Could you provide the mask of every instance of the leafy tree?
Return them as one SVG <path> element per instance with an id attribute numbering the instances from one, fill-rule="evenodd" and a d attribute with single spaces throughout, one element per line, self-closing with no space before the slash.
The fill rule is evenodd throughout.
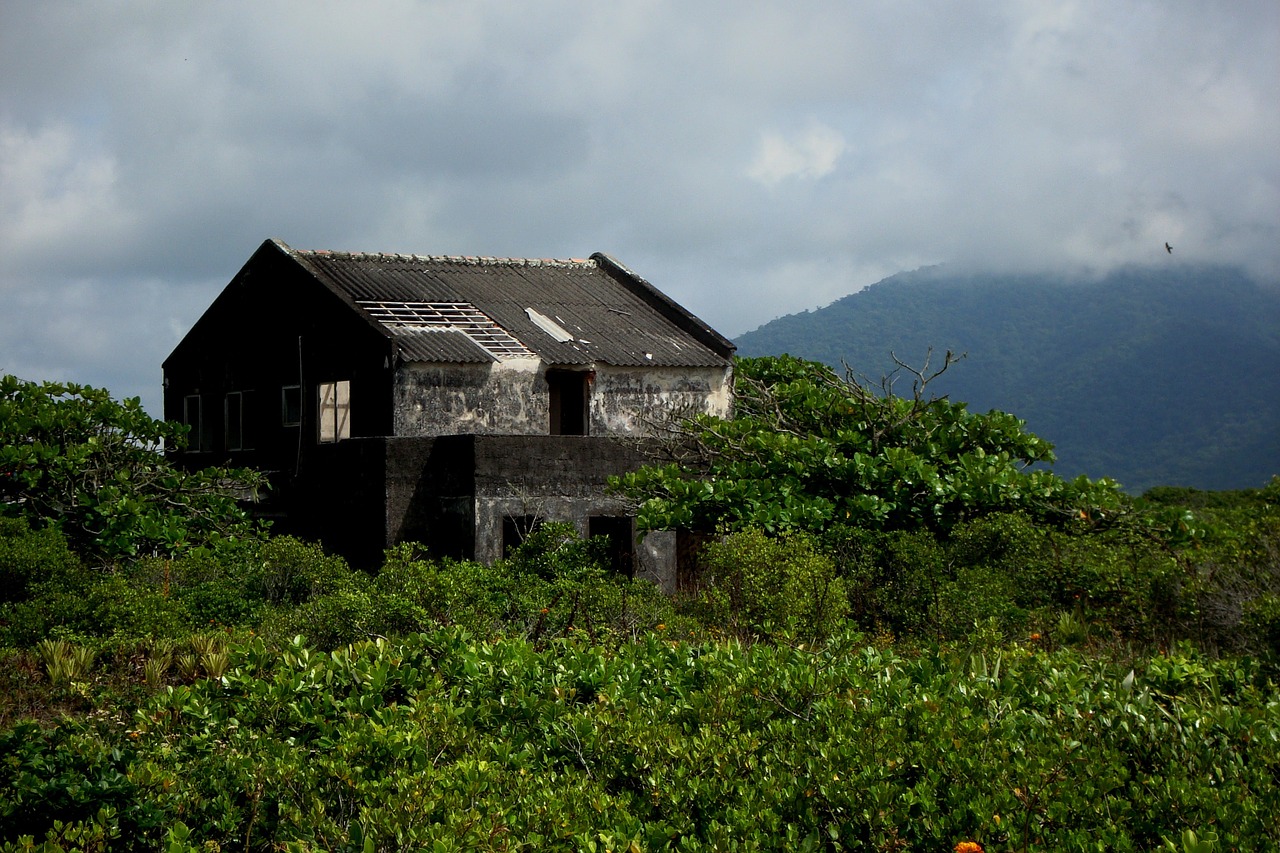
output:
<path id="1" fill-rule="evenodd" d="M 943 367 L 931 373 L 898 365 L 912 376 L 912 396 L 895 395 L 893 374 L 876 388 L 850 377 L 843 378 L 824 365 L 787 356 L 737 360 L 735 414 L 731 420 L 702 415 L 684 423 L 669 450 L 673 459 L 615 479 L 615 486 L 638 502 L 638 521 L 644 529 L 736 530 L 754 527 L 773 533 L 796 531 L 820 532 L 836 524 L 879 530 L 931 530 L 944 533 L 960 522 L 992 513 L 1022 511 L 1039 521 L 1079 524 L 1114 518 L 1125 504 L 1115 482 L 1081 477 L 1069 482 L 1036 465 L 1053 462 L 1052 445 L 1025 430 L 1023 421 L 1003 412 L 971 413 L 964 404 L 924 396 L 925 387 L 956 360 L 949 352 Z"/>
<path id="2" fill-rule="evenodd" d="M 257 535 L 259 528 L 238 504 L 238 498 L 264 487 L 262 476 L 244 469 L 210 468 L 195 472 L 180 471 L 167 460 L 162 449 L 184 447 L 187 427 L 149 417 L 136 397 L 117 402 L 105 390 L 74 384 L 28 382 L 9 375 L 0 378 L 0 515 L 25 517 L 36 525 L 59 526 L 77 551 L 105 562 L 146 553 L 173 554 L 231 536 Z"/>

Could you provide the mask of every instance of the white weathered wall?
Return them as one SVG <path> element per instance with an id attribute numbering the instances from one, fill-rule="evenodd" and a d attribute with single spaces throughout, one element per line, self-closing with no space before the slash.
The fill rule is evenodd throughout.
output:
<path id="1" fill-rule="evenodd" d="M 452 365 L 412 364 L 401 367 L 396 376 L 394 425 L 396 436 L 435 436 L 455 434 L 548 435 L 550 419 L 546 366 L 535 359 L 515 359 L 486 365 Z M 731 413 L 732 368 L 627 368 L 597 366 L 591 389 L 589 434 L 594 435 L 654 435 L 653 424 L 672 414 L 704 413 L 727 416 Z"/>
<path id="2" fill-rule="evenodd" d="M 408 364 L 398 370 L 395 383 L 394 429 L 397 436 L 434 436 L 458 434 L 521 435 L 547 434 L 549 421 L 549 398 L 543 369 L 538 359 L 514 359 L 485 365 Z"/>
<path id="3" fill-rule="evenodd" d="M 625 368 L 602 366 L 597 369 L 590 405 L 591 433 L 595 435 L 651 435 L 655 433 L 653 424 L 674 413 L 685 415 L 703 413 L 724 416 L 731 415 L 732 368 Z"/>

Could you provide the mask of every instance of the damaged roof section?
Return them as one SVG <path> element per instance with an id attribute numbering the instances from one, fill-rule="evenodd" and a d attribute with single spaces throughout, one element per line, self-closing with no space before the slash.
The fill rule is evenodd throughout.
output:
<path id="1" fill-rule="evenodd" d="M 586 365 L 598 362 L 619 366 L 709 367 L 726 365 L 734 352 L 733 344 L 622 265 L 602 253 L 585 260 L 542 260 L 300 251 L 274 240 L 275 245 L 394 338 L 405 361 L 471 363 L 535 356 L 550 364 Z"/>
<path id="2" fill-rule="evenodd" d="M 433 303 L 357 300 L 356 305 L 395 335 L 409 361 L 456 361 L 463 362 L 532 357 L 536 355 L 472 304 L 464 302 Z M 482 350 L 489 358 L 475 358 L 474 348 Z M 442 358 L 446 349 L 454 350 L 457 357 Z M 468 346 L 457 337 L 464 338 L 472 347 Z"/>

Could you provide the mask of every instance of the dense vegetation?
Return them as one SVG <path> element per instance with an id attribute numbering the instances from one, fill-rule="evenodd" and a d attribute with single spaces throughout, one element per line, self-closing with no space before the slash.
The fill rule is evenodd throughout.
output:
<path id="1" fill-rule="evenodd" d="M 971 647 L 904 654 L 843 634 L 816 651 L 786 645 L 668 642 L 658 634 L 612 647 L 565 639 L 540 648 L 519 638 L 491 641 L 444 629 L 395 641 L 362 642 L 324 655 L 300 642 L 273 649 L 258 639 L 233 645 L 222 677 L 158 688 L 133 711 L 114 704 L 46 728 L 24 721 L 0 737 L 5 831 L 76 838 L 86 849 L 199 850 L 207 839 L 226 849 L 355 850 L 711 850 L 762 849 L 945 850 L 969 840 L 993 850 L 1152 850 L 1188 829 L 1221 849 L 1257 849 L 1277 843 L 1273 807 L 1280 792 L 1280 714 L 1275 697 L 1249 664 L 1213 662 L 1190 655 L 1145 659 L 1131 670 L 1026 646 Z"/>
<path id="2" fill-rule="evenodd" d="M 916 372 L 912 397 L 902 397 L 837 374 L 823 365 L 788 357 L 737 360 L 735 414 L 731 421 L 703 415 L 686 424 L 673 445 L 675 460 L 619 479 L 622 489 L 639 500 L 639 523 L 650 529 L 716 530 L 755 527 L 771 532 L 824 531 L 838 525 L 865 530 L 925 530 L 944 533 L 960 522 L 997 512 L 1025 511 L 1040 521 L 1057 524 L 1085 517 L 1115 516 L 1124 502 L 1114 483 L 1080 478 L 1070 483 L 1033 464 L 1054 461 L 1052 445 L 1025 430 L 1023 422 L 1003 412 L 971 413 L 965 404 L 927 397 L 927 385 L 941 378 L 951 363 L 951 353 L 933 373 Z"/>
<path id="3" fill-rule="evenodd" d="M 991 409 L 1013 413 L 1056 444 L 1060 474 L 1113 477 L 1135 496 L 1155 486 L 1180 485 L 1214 490 L 1258 487 L 1280 471 L 1280 355 L 1280 283 L 1255 283 L 1238 269 L 1189 265 L 1173 258 L 1158 267 L 1121 269 L 1103 277 L 1056 278 L 1028 275 L 974 275 L 943 267 L 899 274 L 817 310 L 782 317 L 736 339 L 741 356 L 789 354 L 841 368 L 846 362 L 874 379 L 896 368 L 888 353 L 910 360 L 920 359 L 929 347 L 968 354 L 964 363 L 940 379 L 935 390 L 980 411 Z"/>
<path id="4" fill-rule="evenodd" d="M 49 513 L 27 492 L 6 491 L 0 511 L 0 850 L 784 850 L 1254 850 L 1280 847 L 1273 810 L 1280 797 L 1280 485 L 1228 493 L 1163 487 L 1133 502 L 1107 482 L 1063 481 L 1037 467 L 1052 451 L 1013 418 L 918 396 L 887 398 L 811 363 L 767 358 L 739 364 L 740 417 L 674 424 L 671 451 L 683 468 L 658 467 L 626 482 L 651 524 L 677 522 L 709 533 L 695 584 L 675 598 L 609 571 L 604 548 L 559 524 L 544 524 L 509 559 L 492 566 L 428 559 L 409 544 L 389 551 L 378 573 L 358 572 L 310 543 L 265 535 L 233 507 L 222 518 L 196 520 L 210 505 L 164 501 L 183 537 L 157 537 L 148 511 L 116 524 L 107 554 L 72 513 Z M 36 408 L 61 442 L 38 439 L 49 460 L 92 444 L 55 403 L 101 394 L 31 395 L 37 385 L 7 383 L 12 418 Z M 149 507 L 175 475 L 151 443 L 133 442 L 122 466 L 152 472 L 130 499 Z M 26 433 L 8 432 L 0 475 L 10 480 L 32 453 Z M 54 484 L 64 469 L 53 465 L 22 480 Z M 77 504 L 103 503 L 90 482 Z M 236 471 L 194 479 L 228 485 Z"/>

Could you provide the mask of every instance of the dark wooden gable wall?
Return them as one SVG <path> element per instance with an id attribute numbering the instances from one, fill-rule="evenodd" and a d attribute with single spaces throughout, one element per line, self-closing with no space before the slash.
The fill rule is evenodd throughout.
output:
<path id="1" fill-rule="evenodd" d="M 184 421 L 188 397 L 199 396 L 203 417 L 201 446 L 191 448 L 179 458 L 193 466 L 227 463 L 292 474 L 305 464 L 317 441 L 318 384 L 343 380 L 350 382 L 350 437 L 388 435 L 392 427 L 393 350 L 389 338 L 311 275 L 275 243 L 269 240 L 254 254 L 164 363 L 166 420 Z M 284 421 L 284 387 L 299 386 L 300 424 L 287 426 Z M 231 412 L 242 410 L 243 428 L 228 427 L 228 399 Z M 234 449 L 239 431 L 241 448 Z"/>

